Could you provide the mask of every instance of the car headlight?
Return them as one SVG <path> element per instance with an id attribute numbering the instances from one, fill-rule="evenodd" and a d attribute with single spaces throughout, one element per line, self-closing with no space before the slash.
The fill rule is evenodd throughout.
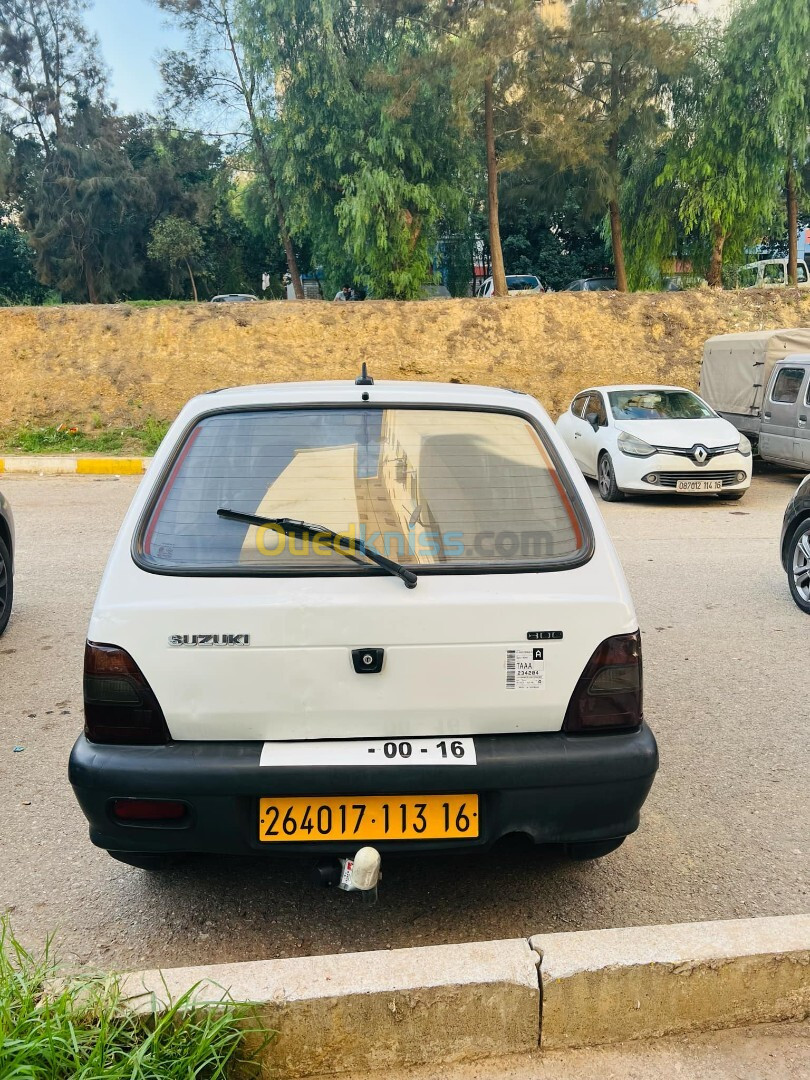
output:
<path id="1" fill-rule="evenodd" d="M 751 456 L 752 448 L 750 441 L 744 434 L 741 434 L 738 446 L 738 452 L 743 456 Z"/>
<path id="2" fill-rule="evenodd" d="M 656 448 L 652 446 L 643 440 L 627 432 L 623 431 L 618 436 L 617 444 L 620 451 L 628 455 L 636 457 L 648 457 L 658 452 Z"/>

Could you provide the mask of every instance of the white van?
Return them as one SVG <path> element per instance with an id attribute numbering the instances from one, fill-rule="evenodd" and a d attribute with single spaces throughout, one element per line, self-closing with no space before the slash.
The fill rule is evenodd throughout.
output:
<path id="1" fill-rule="evenodd" d="M 747 264 L 737 271 L 737 284 L 739 288 L 774 287 L 785 287 L 789 284 L 788 267 L 788 259 L 775 259 L 761 260 Z M 810 288 L 810 277 L 806 263 L 802 260 L 798 260 L 797 267 L 797 287 L 802 288 Z"/>
<path id="2" fill-rule="evenodd" d="M 522 275 L 506 275 L 506 283 L 509 296 L 519 296 L 544 293 L 545 289 L 537 275 L 524 274 Z M 476 290 L 476 298 L 490 298 L 494 296 L 494 283 L 492 277 L 487 277 Z"/>
<path id="3" fill-rule="evenodd" d="M 92 613 L 85 659 L 85 730 L 70 755 L 70 778 L 96 844 L 124 862 L 150 869 L 181 853 L 342 854 L 371 842 L 381 851 L 481 851 L 511 833 L 563 847 L 575 858 L 595 858 L 616 848 L 635 827 L 658 765 L 655 739 L 643 720 L 640 635 L 624 574 L 587 485 L 542 407 L 529 396 L 486 387 L 371 381 L 255 386 L 212 392 L 189 401 L 171 428 L 133 500 L 110 556 Z"/>

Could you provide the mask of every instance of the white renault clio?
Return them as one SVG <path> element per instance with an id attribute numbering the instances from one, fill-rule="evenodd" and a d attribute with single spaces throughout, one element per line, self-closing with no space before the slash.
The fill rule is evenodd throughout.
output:
<path id="1" fill-rule="evenodd" d="M 619 501 L 626 494 L 712 494 L 731 501 L 742 499 L 752 480 L 752 450 L 748 439 L 692 392 L 681 386 L 598 386 L 578 394 L 557 422 L 557 428 L 584 474 L 597 480 L 600 497 L 606 501 Z"/>
<path id="2" fill-rule="evenodd" d="M 126 515 L 102 580 L 91 621 L 85 659 L 85 729 L 70 755 L 70 778 L 96 844 L 124 862 L 151 869 L 184 852 L 347 855 L 364 843 L 384 852 L 483 850 L 511 833 L 563 847 L 576 859 L 604 856 L 634 830 L 657 767 L 657 746 L 642 714 L 642 670 L 638 624 L 622 569 L 585 482 L 542 407 L 530 397 L 499 389 L 424 383 L 375 383 L 365 374 L 356 382 L 249 386 L 206 394 L 189 401 L 169 431 Z"/>

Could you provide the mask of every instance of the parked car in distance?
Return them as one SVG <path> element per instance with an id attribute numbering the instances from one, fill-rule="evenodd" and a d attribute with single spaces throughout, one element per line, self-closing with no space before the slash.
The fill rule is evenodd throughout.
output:
<path id="1" fill-rule="evenodd" d="M 14 520 L 9 502 L 0 491 L 0 636 L 5 631 L 10 618 L 13 601 L 13 581 L 15 541 Z"/>
<path id="2" fill-rule="evenodd" d="M 601 499 L 616 502 L 626 494 L 714 494 L 729 500 L 740 500 L 751 483 L 751 448 L 748 439 L 718 415 L 694 393 L 680 386 L 598 386 L 578 394 L 557 422 L 558 430 L 585 475 L 597 480 Z"/>
<path id="3" fill-rule="evenodd" d="M 258 302 L 258 297 L 252 294 L 236 293 L 230 294 L 220 294 L 213 297 L 210 302 L 215 303 L 246 302 Z"/>
<path id="4" fill-rule="evenodd" d="M 706 342 L 700 376 L 700 392 L 710 406 L 748 437 L 759 457 L 774 464 L 805 470 L 810 469 L 810 328 L 800 328 L 714 336 Z"/>
<path id="5" fill-rule="evenodd" d="M 197 396 L 184 407 L 160 447 L 123 521 L 96 598 L 85 653 L 85 728 L 71 754 L 69 774 L 95 843 L 122 861 L 149 869 L 180 853 L 348 855 L 369 842 L 382 852 L 482 852 L 510 834 L 557 846 L 578 860 L 605 855 L 634 830 L 657 767 L 656 741 L 643 719 L 639 625 L 620 563 L 592 496 L 543 408 L 530 396 L 488 387 L 375 381 L 364 373 L 361 384 L 330 382 L 243 387 Z"/>
<path id="6" fill-rule="evenodd" d="M 780 544 L 782 565 L 786 573 L 791 594 L 796 604 L 804 612 L 810 615 L 810 474 L 801 483 L 787 507 L 784 516 Z"/>
<path id="7" fill-rule="evenodd" d="M 785 287 L 789 284 L 788 273 L 788 259 L 761 260 L 747 264 L 737 271 L 737 284 L 739 288 L 774 287 Z M 797 266 L 797 284 L 799 288 L 810 288 L 810 276 L 807 265 L 803 260 L 799 260 Z"/>
<path id="8" fill-rule="evenodd" d="M 546 290 L 536 275 L 506 275 L 506 280 L 509 296 L 515 296 L 542 293 Z M 493 278 L 489 277 L 481 283 L 476 292 L 476 297 L 485 298 L 494 296 Z"/>
<path id="9" fill-rule="evenodd" d="M 616 282 L 614 278 L 606 277 L 591 277 L 578 279 L 571 282 L 567 285 L 563 291 L 614 291 L 616 288 Z"/>

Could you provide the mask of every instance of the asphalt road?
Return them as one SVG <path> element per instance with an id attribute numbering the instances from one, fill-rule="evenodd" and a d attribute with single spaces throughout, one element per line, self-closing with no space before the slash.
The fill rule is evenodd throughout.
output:
<path id="1" fill-rule="evenodd" d="M 56 931 L 60 956 L 69 962 L 125 968 L 263 958 L 520 936 L 562 930 L 797 913 L 808 910 L 807 881 L 810 846 L 808 683 L 810 620 L 792 604 L 776 550 L 783 510 L 799 479 L 794 473 L 760 475 L 742 503 L 669 498 L 605 506 L 605 514 L 631 584 L 644 636 L 646 713 L 659 740 L 662 764 L 638 832 L 616 853 L 595 864 L 573 864 L 527 851 L 475 858 L 387 861 L 379 906 L 372 909 L 343 894 L 311 888 L 303 861 L 198 859 L 162 878 L 120 865 L 92 847 L 65 776 L 68 751 L 81 726 L 81 662 L 87 622 L 106 556 L 136 481 L 81 478 L 1 478 L 19 525 L 16 611 L 0 646 L 0 909 L 10 911 L 16 933 L 31 946 Z"/>

